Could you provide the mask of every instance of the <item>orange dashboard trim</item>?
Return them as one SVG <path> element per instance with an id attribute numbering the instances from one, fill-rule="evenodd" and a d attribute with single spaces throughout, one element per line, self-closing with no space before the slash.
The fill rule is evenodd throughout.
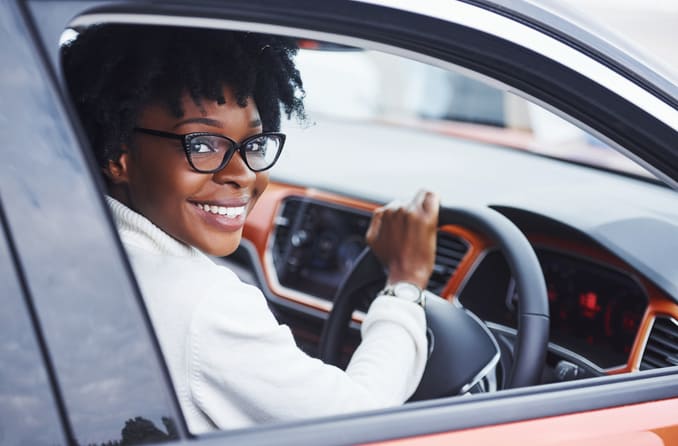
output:
<path id="1" fill-rule="evenodd" d="M 380 205 L 373 203 L 369 203 L 322 191 L 272 182 L 248 217 L 242 236 L 252 242 L 255 246 L 270 290 L 279 297 L 322 311 L 329 312 L 331 308 L 331 303 L 321 299 L 317 299 L 286 289 L 278 283 L 273 266 L 272 260 L 268 251 L 269 238 L 275 225 L 275 218 L 283 201 L 287 198 L 293 196 L 316 199 L 330 203 L 371 212 Z M 353 317 L 359 321 L 361 317 Z"/>
<path id="2" fill-rule="evenodd" d="M 490 241 L 486 238 L 479 235 L 462 227 L 454 225 L 445 225 L 440 230 L 456 235 L 468 243 L 468 250 L 460 262 L 455 272 L 443 290 L 442 297 L 449 299 L 454 298 L 465 280 L 481 258 L 484 253 L 491 245 Z"/>

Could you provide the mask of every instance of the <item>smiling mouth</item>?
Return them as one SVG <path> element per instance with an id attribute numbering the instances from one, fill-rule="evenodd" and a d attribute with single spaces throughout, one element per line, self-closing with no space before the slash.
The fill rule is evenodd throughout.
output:
<path id="1" fill-rule="evenodd" d="M 246 205 L 237 206 L 231 207 L 215 205 L 211 205 L 206 203 L 194 203 L 195 206 L 204 211 L 209 212 L 215 215 L 225 216 L 229 218 L 237 218 L 245 214 L 246 210 Z"/>

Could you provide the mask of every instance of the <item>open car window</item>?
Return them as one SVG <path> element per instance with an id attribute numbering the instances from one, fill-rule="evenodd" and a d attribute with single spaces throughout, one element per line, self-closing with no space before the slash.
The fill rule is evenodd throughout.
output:
<path id="1" fill-rule="evenodd" d="M 650 294 L 632 269 L 620 268 L 619 262 L 602 262 L 606 250 L 588 259 L 581 250 L 561 247 L 583 239 L 585 235 L 565 236 L 544 222 L 551 217 L 559 221 L 562 230 L 581 231 L 587 223 L 583 208 L 629 189 L 644 203 L 644 196 L 664 196 L 667 202 L 675 199 L 675 193 L 649 180 L 652 175 L 584 130 L 516 94 L 508 88 L 467 71 L 445 69 L 378 51 L 294 38 L 303 46 L 296 59 L 304 81 L 307 116 L 304 120 L 282 122 L 288 139 L 286 149 L 272 173 L 275 179 L 286 184 L 318 187 L 367 200 L 385 201 L 403 197 L 424 186 L 440 192 L 444 204 L 484 205 L 521 209 L 516 220 L 535 227 L 533 236 L 547 238 L 537 252 L 546 274 L 552 316 L 549 355 L 542 383 L 601 376 L 613 371 L 638 370 L 646 332 L 639 331 L 650 302 Z M 252 263 L 271 261 L 272 267 L 263 278 L 236 257 L 217 260 L 239 271 L 242 279 L 260 286 L 280 285 L 270 293 L 301 314 L 309 309 L 309 301 L 295 299 L 296 293 L 326 304 L 328 310 L 344 274 L 348 273 L 365 243 L 363 237 L 370 217 L 362 208 L 334 210 L 321 200 L 301 207 L 308 208 L 310 224 L 291 196 L 280 203 L 265 200 L 263 212 L 277 212 L 276 225 L 270 226 L 269 242 L 262 246 L 265 257 L 250 259 Z M 517 326 L 519 292 L 499 254 L 490 250 L 461 278 L 454 266 L 443 270 L 433 291 L 449 299 L 456 299 L 486 321 L 506 346 L 514 345 Z M 312 356 L 320 356 L 318 319 L 308 315 L 297 320 L 281 314 L 281 322 L 289 324 L 299 345 Z M 497 370 L 481 387 L 481 392 L 500 390 L 509 370 Z M 455 234 L 451 240 L 460 246 L 460 261 L 477 241 Z M 344 366 L 357 341 L 355 332 L 344 348 Z M 356 317 L 360 321 L 369 305 L 369 300 L 362 305 Z M 627 207 L 623 212 L 630 219 L 636 214 Z M 454 289 L 448 285 L 453 279 L 461 283 Z M 594 215 L 593 220 L 606 221 L 604 217 Z M 589 203 L 574 198 L 588 196 Z"/>

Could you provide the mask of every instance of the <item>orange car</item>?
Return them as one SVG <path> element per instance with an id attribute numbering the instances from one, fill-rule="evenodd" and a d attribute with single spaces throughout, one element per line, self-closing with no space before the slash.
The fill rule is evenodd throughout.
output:
<path id="1" fill-rule="evenodd" d="M 0 84 L 3 161 L 0 165 L 0 280 L 3 309 L 0 313 L 0 442 L 4 445 L 100 445 L 176 442 L 191 444 L 358 444 L 645 445 L 678 444 L 678 127 L 678 85 L 675 77 L 641 60 L 601 31 L 584 27 L 563 13 L 528 1 L 470 0 L 374 0 L 74 1 L 8 0 L 0 4 Z M 60 43 L 95 24 L 112 22 L 250 31 L 296 37 L 301 48 L 297 60 L 306 88 L 307 123 L 286 122 L 287 145 L 268 189 L 247 221 L 243 242 L 234 255 L 218 260 L 263 290 L 276 317 L 291 328 L 298 345 L 309 354 L 342 367 L 358 343 L 358 328 L 373 295 L 383 284 L 383 270 L 365 248 L 364 236 L 372 211 L 386 201 L 406 197 L 422 186 L 438 191 L 442 199 L 435 271 L 428 286 L 432 295 L 426 308 L 431 352 L 424 378 L 412 400 L 403 407 L 195 436 L 188 431 L 137 284 L 102 197 L 104 188 L 67 91 L 60 63 Z"/>

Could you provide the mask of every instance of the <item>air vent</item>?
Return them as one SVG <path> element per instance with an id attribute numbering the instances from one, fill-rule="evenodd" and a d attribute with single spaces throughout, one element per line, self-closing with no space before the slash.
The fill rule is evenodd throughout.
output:
<path id="1" fill-rule="evenodd" d="M 669 317 L 656 317 L 641 361 L 640 370 L 644 370 L 674 366 L 678 365 L 678 321 Z"/>
<path id="2" fill-rule="evenodd" d="M 295 198 L 291 198 L 286 200 L 283 204 L 282 210 L 276 218 L 275 223 L 273 246 L 273 259 L 274 263 L 278 268 L 278 264 L 284 256 L 286 247 L 288 246 L 291 229 L 299 211 L 302 201 Z"/>
<path id="3" fill-rule="evenodd" d="M 456 270 L 460 262 L 468 250 L 467 244 L 460 238 L 454 235 L 444 232 L 439 232 L 437 240 L 437 249 L 434 270 L 428 285 L 428 289 L 436 294 L 440 294 L 449 280 L 451 276 Z"/>

